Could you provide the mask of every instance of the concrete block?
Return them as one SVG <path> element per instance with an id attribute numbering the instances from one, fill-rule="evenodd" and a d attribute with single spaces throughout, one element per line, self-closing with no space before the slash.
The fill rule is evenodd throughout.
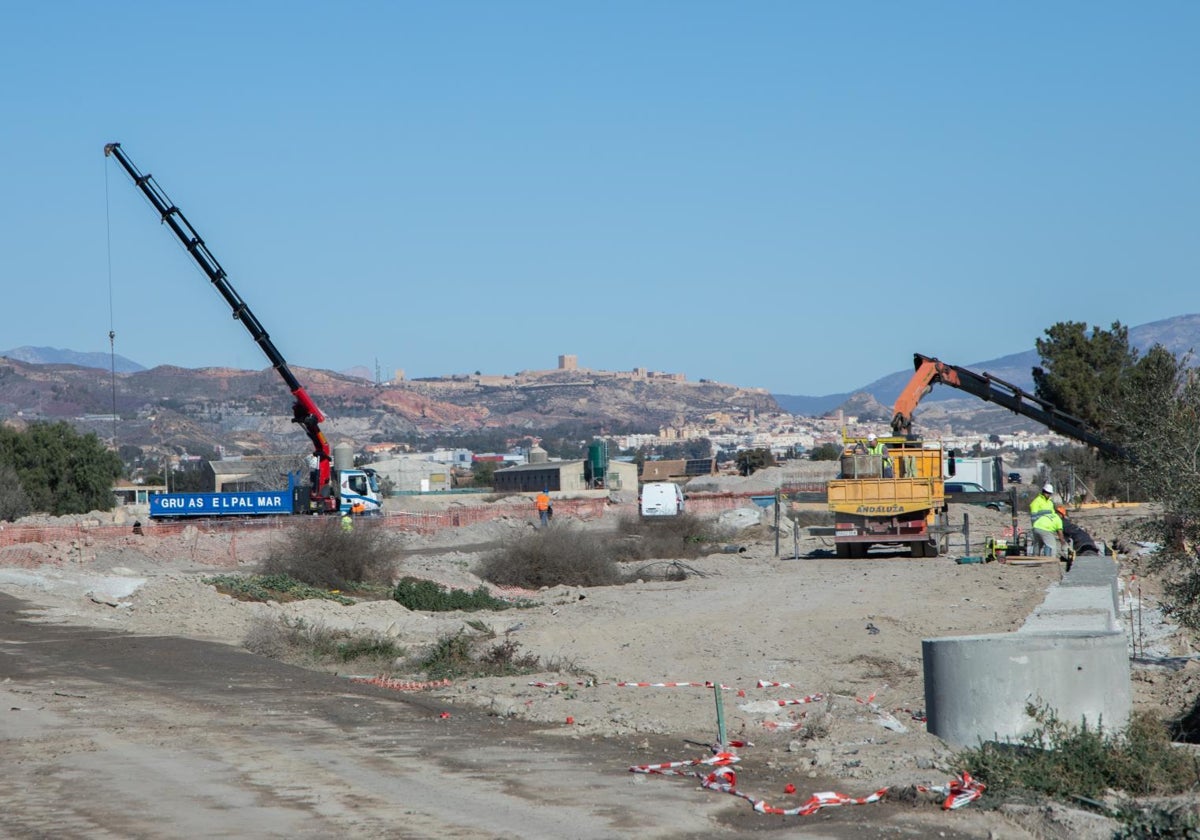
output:
<path id="1" fill-rule="evenodd" d="M 922 642 L 928 731 L 959 747 L 972 747 L 985 740 L 1016 741 L 1036 724 L 1025 712 L 1029 704 L 1051 707 L 1062 720 L 1117 730 L 1127 723 L 1132 702 L 1126 639 L 1118 617 L 1116 602 L 1116 566 L 1110 557 L 1078 558 L 1071 572 L 1049 590 L 1045 600 L 1016 633 L 926 639 Z"/>
<path id="2" fill-rule="evenodd" d="M 1035 722 L 1025 713 L 1028 704 L 1049 706 L 1063 719 L 1117 730 L 1127 722 L 1131 706 L 1131 691 L 1124 633 L 1013 633 L 924 640 L 923 645 L 927 731 L 958 747 L 976 746 L 982 740 L 1014 741 L 1031 730 Z"/>

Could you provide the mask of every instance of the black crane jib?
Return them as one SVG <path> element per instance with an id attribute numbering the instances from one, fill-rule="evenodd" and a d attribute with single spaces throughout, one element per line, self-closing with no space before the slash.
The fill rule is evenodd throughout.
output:
<path id="1" fill-rule="evenodd" d="M 320 465 L 320 487 L 328 482 L 330 474 L 330 447 L 319 425 L 325 418 L 292 372 L 265 329 L 228 281 L 226 273 L 179 208 L 173 204 L 151 175 L 141 173 L 124 152 L 119 143 L 109 143 L 104 146 L 105 155 L 116 159 L 177 238 L 232 309 L 233 318 L 242 322 L 286 384 L 296 401 L 293 407 L 293 421 L 301 425 L 312 443 Z"/>

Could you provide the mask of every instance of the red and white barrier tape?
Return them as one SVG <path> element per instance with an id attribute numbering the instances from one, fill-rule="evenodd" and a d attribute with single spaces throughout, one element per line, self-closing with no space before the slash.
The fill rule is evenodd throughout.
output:
<path id="1" fill-rule="evenodd" d="M 968 772 L 964 771 L 958 777 L 951 780 L 947 785 L 933 786 L 918 786 L 918 791 L 935 793 L 946 797 L 942 804 L 943 810 L 950 810 L 962 807 L 973 801 L 978 800 L 986 789 L 986 785 L 976 780 Z"/>
<path id="2" fill-rule="evenodd" d="M 718 684 L 708 681 L 703 682 L 691 681 L 677 681 L 653 683 L 646 682 L 619 681 L 612 684 L 618 687 L 637 688 L 645 688 L 649 687 L 658 688 L 681 688 L 688 687 L 713 688 L 719 688 L 722 690 L 732 690 L 732 687 L 724 684 Z"/>
<path id="3" fill-rule="evenodd" d="M 734 753 L 718 750 L 709 758 L 678 761 L 649 765 L 640 765 L 629 767 L 630 772 L 649 774 L 672 775 L 693 775 L 691 774 L 677 772 L 677 768 L 707 765 L 725 766 L 739 762 L 740 758 Z"/>
<path id="4" fill-rule="evenodd" d="M 430 681 L 406 681 L 394 679 L 380 675 L 372 677 L 350 677 L 350 682 L 373 685 L 393 690 L 406 691 L 415 691 L 446 687 L 452 684 L 449 679 Z"/>
<path id="5" fill-rule="evenodd" d="M 825 695 L 821 694 L 812 694 L 800 698 L 788 699 L 780 699 L 775 702 L 781 707 L 792 705 L 798 705 L 821 702 L 825 699 Z"/>
<path id="6" fill-rule="evenodd" d="M 888 788 L 884 787 L 867 796 L 855 798 L 838 792 L 821 792 L 813 794 L 806 802 L 796 808 L 786 809 L 771 806 L 761 800 L 754 803 L 755 811 L 761 813 L 786 816 L 809 816 L 824 808 L 868 804 L 880 801 L 888 793 Z"/>
<path id="7" fill-rule="evenodd" d="M 888 788 L 882 788 L 867 796 L 857 798 L 836 792 L 822 792 L 813 794 L 806 802 L 794 808 L 786 809 L 770 805 L 764 800 L 752 796 L 737 789 L 737 776 L 732 766 L 741 760 L 735 753 L 721 750 L 719 745 L 714 745 L 714 755 L 708 758 L 629 767 L 630 772 L 650 774 L 689 776 L 699 779 L 703 788 L 736 796 L 750 802 L 757 813 L 787 816 L 809 816 L 824 808 L 848 805 L 867 804 L 879 801 L 886 795 Z M 680 769 L 705 765 L 716 767 L 706 774 L 692 770 Z"/>

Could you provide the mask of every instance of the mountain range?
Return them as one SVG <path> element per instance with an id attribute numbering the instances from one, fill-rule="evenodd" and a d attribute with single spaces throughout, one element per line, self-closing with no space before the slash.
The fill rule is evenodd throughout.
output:
<path id="1" fill-rule="evenodd" d="M 615 375 L 584 376 L 574 371 L 549 371 L 528 382 L 491 382 L 491 378 L 455 377 L 376 385 L 363 367 L 337 372 L 296 368 L 311 395 L 335 420 L 326 432 L 363 442 L 392 440 L 412 432 L 497 428 L 543 430 L 565 423 L 580 429 L 655 431 L 665 425 L 697 424 L 716 414 L 779 411 L 815 416 L 840 408 L 863 419 L 885 422 L 898 395 L 911 378 L 911 367 L 845 392 L 820 396 L 786 395 L 709 382 L 637 381 Z M 22 346 L 0 356 L 0 420 L 65 419 L 106 439 L 113 436 L 153 451 L 198 451 L 220 447 L 236 451 L 269 451 L 294 445 L 297 428 L 290 420 L 289 402 L 272 368 L 250 371 L 216 368 L 190 369 L 166 366 L 150 369 L 119 355 Z M 1032 425 L 1031 421 L 947 387 L 935 389 L 921 404 L 922 422 L 945 430 L 967 428 L 1001 432 Z M 1200 345 L 1200 313 L 1129 328 L 1130 344 L 1142 351 L 1157 343 L 1179 356 Z M 1040 361 L 1035 350 L 960 366 L 992 375 L 1025 390 L 1033 390 L 1031 370 Z M 96 376 L 96 369 L 116 372 L 115 378 Z"/>
<path id="2" fill-rule="evenodd" d="M 774 394 L 775 399 L 784 410 L 794 414 L 818 416 L 840 407 L 856 393 L 866 393 L 887 406 L 892 405 L 912 376 L 913 367 L 887 375 L 851 391 L 818 396 Z M 1177 356 L 1191 353 L 1200 343 L 1200 314 L 1186 314 L 1129 328 L 1129 343 L 1141 353 L 1158 343 Z M 1034 387 L 1032 370 L 1041 360 L 1035 348 L 1024 352 L 972 363 L 949 359 L 941 360 L 980 373 L 988 373 L 1023 390 L 1032 392 Z M 963 394 L 950 387 L 935 387 L 922 403 L 960 398 Z"/>
<path id="3" fill-rule="evenodd" d="M 116 353 L 107 354 L 99 352 L 82 352 L 66 349 L 42 347 L 23 346 L 0 352 L 0 356 L 31 364 L 64 364 L 124 373 L 132 373 L 147 370 L 144 366 Z"/>

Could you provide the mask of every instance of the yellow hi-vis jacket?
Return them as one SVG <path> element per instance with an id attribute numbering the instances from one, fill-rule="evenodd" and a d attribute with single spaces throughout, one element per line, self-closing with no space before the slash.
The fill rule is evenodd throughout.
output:
<path id="1" fill-rule="evenodd" d="M 886 445 L 883 443 L 878 441 L 872 446 L 868 446 L 867 449 L 868 454 L 882 456 L 882 462 L 883 466 L 889 466 L 891 462 Z"/>
<path id="2" fill-rule="evenodd" d="M 1030 503 L 1030 513 L 1032 528 L 1049 532 L 1056 532 L 1061 530 L 1061 521 L 1056 513 L 1052 499 L 1043 493 L 1039 493 Z"/>

